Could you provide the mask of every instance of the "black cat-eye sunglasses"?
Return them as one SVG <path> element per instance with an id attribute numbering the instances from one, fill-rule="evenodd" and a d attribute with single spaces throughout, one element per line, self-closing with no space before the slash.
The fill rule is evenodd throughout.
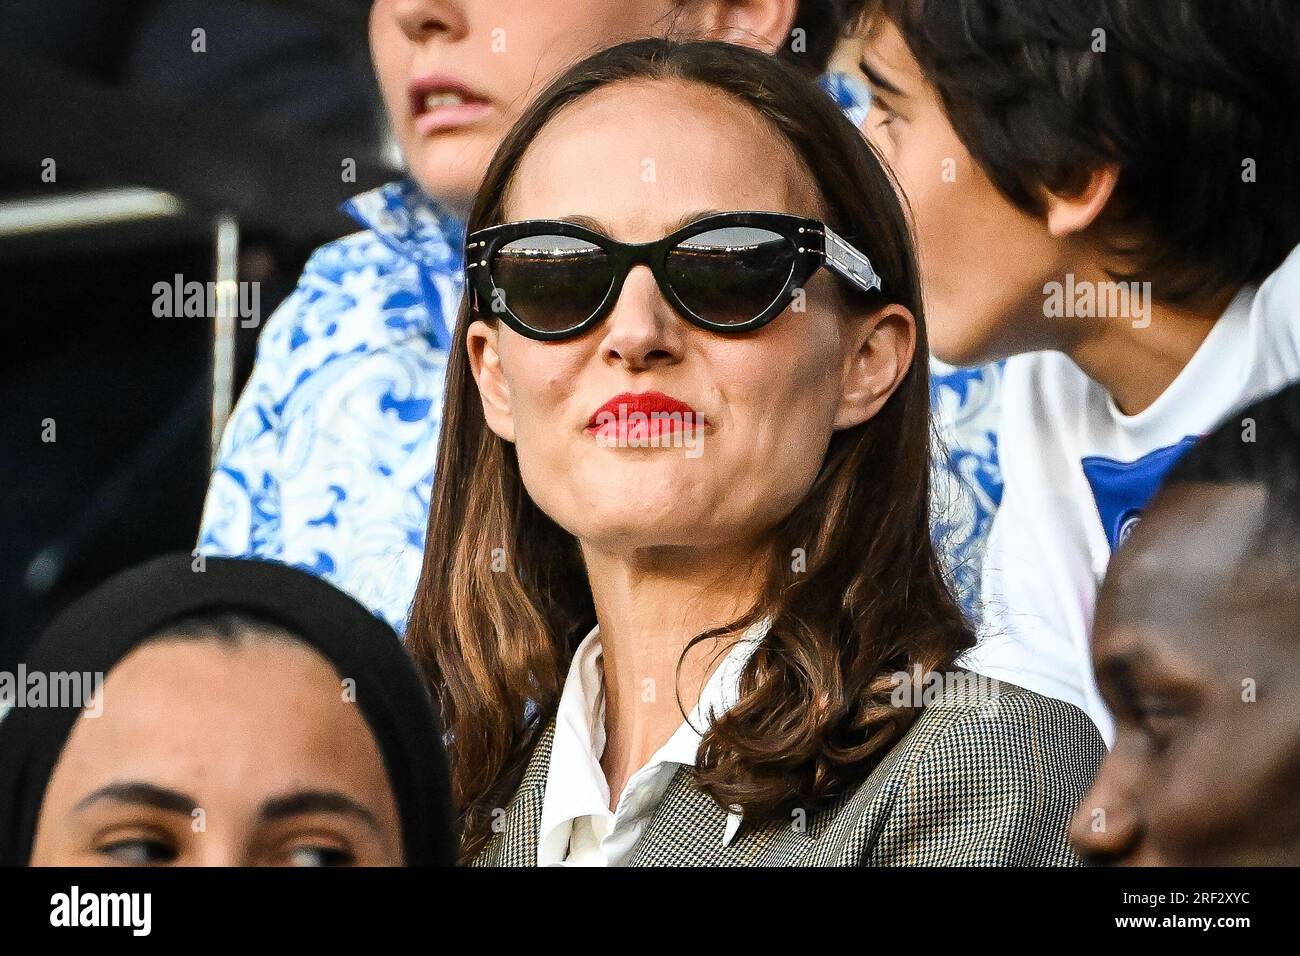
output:
<path id="1" fill-rule="evenodd" d="M 568 221 L 530 220 L 477 229 L 467 237 L 466 268 L 475 309 L 482 315 L 497 315 L 519 334 L 538 340 L 560 340 L 580 335 L 605 318 L 614 308 L 628 273 L 638 263 L 649 266 L 665 299 L 689 322 L 717 333 L 741 333 L 760 328 L 781 314 L 821 265 L 863 291 L 880 290 L 881 282 L 867 257 L 817 220 L 776 212 L 731 212 L 706 216 L 653 243 L 627 244 Z"/>

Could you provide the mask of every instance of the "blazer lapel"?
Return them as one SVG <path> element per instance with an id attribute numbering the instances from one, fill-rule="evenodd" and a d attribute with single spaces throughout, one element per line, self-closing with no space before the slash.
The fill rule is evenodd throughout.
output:
<path id="1" fill-rule="evenodd" d="M 804 853 L 809 842 L 805 837 L 788 838 L 791 828 L 782 821 L 759 826 L 743 821 L 729 844 L 723 844 L 729 815 L 715 800 L 696 785 L 694 767 L 683 766 L 678 769 L 629 861 L 631 866 L 750 866 L 770 863 L 775 854 L 797 858 Z"/>
<path id="2" fill-rule="evenodd" d="M 849 797 L 843 797 L 821 811 L 807 816 L 796 813 L 760 824 L 744 821 L 729 844 L 723 843 L 728 813 L 695 784 L 694 767 L 679 768 L 647 828 L 634 849 L 629 866 L 799 866 L 815 860 L 827 861 L 835 858 L 837 849 L 830 827 L 848 809 Z M 849 812 L 854 819 L 861 814 Z"/>
<path id="3" fill-rule="evenodd" d="M 695 786 L 693 769 L 682 765 L 673 776 L 659 804 L 633 850 L 628 862 L 629 866 L 675 866 L 708 865 L 715 863 L 717 855 L 722 851 L 727 815 L 709 796 Z"/>
<path id="4" fill-rule="evenodd" d="M 484 849 L 470 862 L 472 866 L 536 867 L 540 825 L 555 725 L 553 718 L 540 736 L 526 767 L 518 789 L 500 817 L 499 830 Z"/>
<path id="5" fill-rule="evenodd" d="M 695 784 L 694 767 L 680 766 L 676 772 L 628 860 L 630 866 L 725 866 L 798 865 L 812 861 L 833 862 L 840 850 L 833 823 L 846 821 L 839 813 L 847 809 L 851 818 L 857 819 L 878 787 L 883 767 L 863 786 L 851 801 L 848 795 L 829 808 L 805 818 L 778 819 L 759 826 L 745 821 L 728 846 L 723 843 L 728 813 Z M 539 737 L 516 792 L 500 817 L 498 831 L 469 865 L 507 867 L 536 867 L 539 833 L 555 727 L 553 718 Z"/>

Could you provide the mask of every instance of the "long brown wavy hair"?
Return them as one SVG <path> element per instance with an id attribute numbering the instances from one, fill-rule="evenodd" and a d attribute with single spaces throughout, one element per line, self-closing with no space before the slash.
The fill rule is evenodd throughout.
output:
<path id="1" fill-rule="evenodd" d="M 890 703 L 899 671 L 928 673 L 949 668 L 974 639 L 946 583 L 932 544 L 930 522 L 931 440 L 925 327 L 910 234 L 891 177 L 861 135 L 814 83 L 773 58 L 728 43 L 639 40 L 602 51 L 570 69 L 541 94 L 506 137 L 488 170 L 468 221 L 468 231 L 503 222 L 503 197 L 529 144 L 559 111 L 594 90 L 628 80 L 690 82 L 720 91 L 763 116 L 803 158 L 820 192 L 828 225 L 870 256 L 885 285 L 879 293 L 843 292 L 845 322 L 892 302 L 907 307 L 918 321 L 915 360 L 898 388 L 872 420 L 835 433 L 807 498 L 775 528 L 761 598 L 748 613 L 691 641 L 737 635 L 760 620 L 771 620 L 770 631 L 743 671 L 738 702 L 704 733 L 697 758 L 697 783 L 723 806 L 741 805 L 748 825 L 800 807 L 811 813 L 851 790 L 910 726 L 917 711 Z M 573 650 L 596 619 L 577 541 L 535 506 L 522 481 L 514 447 L 487 428 L 467 355 L 466 330 L 472 320 L 496 321 L 474 312 L 467 298 L 460 313 L 449 362 L 442 433 L 424 562 L 407 632 L 407 645 L 429 681 L 450 738 L 454 799 L 463 823 L 462 860 L 472 857 L 490 839 L 492 814 L 513 796 L 535 741 L 555 713 Z"/>

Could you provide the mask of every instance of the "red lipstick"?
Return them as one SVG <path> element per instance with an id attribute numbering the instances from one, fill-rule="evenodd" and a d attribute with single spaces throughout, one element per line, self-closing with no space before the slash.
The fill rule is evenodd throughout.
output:
<path id="1" fill-rule="evenodd" d="M 638 412 L 648 416 L 655 413 L 665 414 L 679 413 L 683 415 L 696 416 L 695 410 L 688 404 L 672 397 L 656 391 L 639 393 L 621 393 L 612 397 L 594 411 L 589 422 L 589 427 L 596 425 L 603 413 L 626 416 Z"/>
<path id="2" fill-rule="evenodd" d="M 633 447 L 651 446 L 660 447 L 660 437 L 667 438 L 678 432 L 687 431 L 693 434 L 707 425 L 706 418 L 687 403 L 660 392 L 650 391 L 639 393 L 621 393 L 612 397 L 594 411 L 588 420 L 587 430 L 605 444 Z"/>

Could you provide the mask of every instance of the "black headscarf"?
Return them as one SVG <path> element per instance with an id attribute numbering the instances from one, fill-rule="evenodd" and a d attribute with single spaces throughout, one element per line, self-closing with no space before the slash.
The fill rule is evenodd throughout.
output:
<path id="1" fill-rule="evenodd" d="M 264 561 L 205 557 L 203 570 L 195 570 L 198 560 L 187 553 L 163 556 L 115 576 L 61 613 L 35 646 L 26 665 L 29 673 L 87 672 L 107 674 L 138 645 L 180 620 L 205 613 L 237 612 L 282 627 L 331 663 L 341 677 L 355 680 L 356 700 L 381 752 L 400 817 L 407 865 L 451 865 L 456 859 L 456 840 L 450 804 L 449 773 L 442 738 L 427 690 L 393 631 L 349 596 L 304 571 Z M 46 787 L 80 712 L 80 707 L 14 707 L 0 721 L 0 865 L 27 865 Z"/>

